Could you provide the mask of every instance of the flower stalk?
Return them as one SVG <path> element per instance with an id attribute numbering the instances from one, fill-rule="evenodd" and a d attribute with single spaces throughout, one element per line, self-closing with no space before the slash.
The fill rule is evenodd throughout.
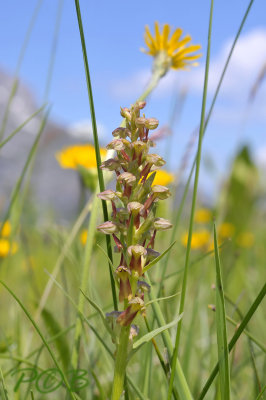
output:
<path id="1" fill-rule="evenodd" d="M 116 335 L 116 347 L 115 368 L 112 395 L 112 400 L 119 400 L 123 390 L 129 344 L 136 332 L 136 327 L 132 323 L 138 314 L 145 316 L 146 311 L 145 304 L 145 295 L 151 287 L 145 282 L 144 269 L 150 261 L 153 253 L 160 255 L 154 249 L 156 233 L 159 230 L 165 230 L 172 227 L 170 222 L 162 218 L 155 217 L 156 205 L 159 200 L 167 199 L 170 195 L 169 188 L 153 184 L 157 170 L 166 163 L 159 155 L 149 153 L 150 148 L 155 145 L 149 138 L 149 131 L 157 128 L 159 123 L 157 119 L 139 115 L 147 103 L 139 101 L 129 108 L 121 108 L 121 114 L 125 121 L 125 126 L 113 130 L 114 139 L 107 145 L 107 149 L 116 151 L 116 156 L 102 163 L 101 168 L 107 170 L 115 172 L 116 178 L 116 190 L 106 190 L 98 194 L 99 198 L 110 202 L 112 213 L 111 219 L 99 225 L 97 229 L 102 233 L 113 237 L 116 251 L 120 253 L 120 261 L 115 273 L 119 289 L 119 300 L 124 306 L 122 310 L 108 315 L 108 321 L 112 320 L 112 327 Z"/>

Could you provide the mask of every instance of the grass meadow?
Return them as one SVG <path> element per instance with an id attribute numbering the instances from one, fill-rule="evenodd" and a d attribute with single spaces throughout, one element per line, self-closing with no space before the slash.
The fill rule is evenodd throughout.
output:
<path id="1" fill-rule="evenodd" d="M 83 17 L 77 0 L 75 4 L 85 70 L 94 142 L 66 149 L 56 155 L 61 168 L 75 169 L 81 183 L 81 191 L 75 195 L 80 201 L 76 216 L 63 225 L 48 216 L 42 221 L 34 210 L 30 187 L 32 172 L 39 156 L 38 146 L 49 116 L 49 106 L 46 102 L 37 112 L 40 117 L 40 124 L 33 139 L 31 148 L 9 199 L 1 209 L 0 244 L 0 400 L 50 400 L 59 399 L 108 400 L 165 399 L 188 400 L 255 400 L 264 399 L 266 362 L 265 353 L 265 261 L 266 257 L 265 192 L 262 173 L 253 162 L 248 146 L 241 148 L 235 156 L 215 203 L 206 205 L 200 196 L 199 177 L 202 165 L 202 145 L 205 133 L 231 57 L 253 2 L 249 6 L 240 24 L 213 98 L 208 95 L 208 79 L 212 38 L 212 22 L 213 2 L 210 2 L 207 54 L 201 59 L 205 66 L 205 76 L 199 125 L 196 131 L 195 155 L 184 153 L 188 174 L 182 170 L 170 172 L 152 144 L 156 139 L 157 120 L 144 113 L 145 102 L 170 69 L 181 69 L 196 62 L 199 57 L 199 47 L 181 41 L 178 31 L 171 37 L 167 23 L 161 30 L 155 23 L 155 34 L 146 30 L 147 51 L 154 61 L 151 80 L 141 96 L 117 112 L 117 129 L 110 135 L 108 149 L 100 148 L 94 106 L 93 93 L 83 28 Z M 5 154 L 5 147 L 35 115 L 31 116 L 13 132 L 6 132 L 6 125 L 18 82 L 16 77 L 0 125 L 0 153 Z M 52 72 L 53 55 L 49 61 Z"/>

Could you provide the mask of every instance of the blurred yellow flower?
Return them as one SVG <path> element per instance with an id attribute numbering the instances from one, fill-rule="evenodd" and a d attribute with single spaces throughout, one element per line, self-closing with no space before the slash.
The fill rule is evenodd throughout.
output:
<path id="1" fill-rule="evenodd" d="M 174 181 L 174 174 L 168 172 L 164 170 L 157 170 L 156 173 L 152 186 L 155 185 L 167 186 L 168 185 Z M 147 176 L 149 177 L 151 174 L 151 173 Z"/>
<path id="2" fill-rule="evenodd" d="M 57 153 L 56 154 L 56 158 L 62 168 L 71 169 L 76 169 L 80 166 L 89 169 L 93 169 L 97 168 L 95 149 L 93 145 L 87 144 L 83 144 L 79 145 L 76 145 L 68 147 Z M 100 153 L 102 158 L 106 158 L 107 150 L 101 148 Z"/>
<path id="3" fill-rule="evenodd" d="M 11 230 L 11 225 L 9 221 L 7 221 L 2 225 L 0 225 L 0 235 L 1 237 L 5 237 L 5 238 L 10 236 Z"/>
<path id="4" fill-rule="evenodd" d="M 195 213 L 195 217 L 194 219 L 196 223 L 207 223 L 211 220 L 212 216 L 212 214 L 211 210 L 204 208 L 200 208 L 202 209 L 198 209 Z"/>
<path id="5" fill-rule="evenodd" d="M 232 223 L 228 222 L 223 222 L 218 228 L 218 235 L 222 238 L 228 238 L 232 236 L 235 232 L 235 227 Z"/>
<path id="6" fill-rule="evenodd" d="M 199 230 L 201 231 L 194 232 L 192 235 L 191 245 L 191 249 L 195 250 L 200 249 L 201 249 L 207 246 L 210 240 L 210 233 L 206 230 Z M 188 246 L 187 245 L 188 239 L 188 233 L 186 233 L 182 236 L 181 241 L 184 247 Z"/>
<path id="7" fill-rule="evenodd" d="M 189 42 L 191 42 L 191 36 L 187 35 L 181 39 L 182 33 L 183 35 L 183 30 L 179 28 L 174 31 L 171 37 L 169 37 L 170 31 L 170 24 L 164 24 L 163 26 L 162 33 L 160 33 L 159 23 L 155 21 L 155 34 L 153 37 L 148 26 L 145 27 L 144 39 L 148 49 L 142 49 L 145 53 L 154 57 L 162 57 L 163 62 L 165 63 L 166 71 L 170 68 L 177 69 L 185 69 L 190 66 L 194 66 L 198 64 L 190 62 L 199 58 L 202 54 L 192 54 L 199 50 L 202 47 L 199 45 L 188 45 Z"/>
<path id="8" fill-rule="evenodd" d="M 249 248 L 253 246 L 254 242 L 254 236 L 252 232 L 242 232 L 237 236 L 236 243 L 241 247 L 245 248 Z"/>
<path id="9" fill-rule="evenodd" d="M 13 254 L 17 252 L 18 246 L 16 242 L 12 243 L 12 247 L 7 239 L 1 239 L 0 237 L 0 257 L 3 258 L 7 256 L 8 256 L 9 253 Z"/>
<path id="10" fill-rule="evenodd" d="M 80 234 L 80 241 L 83 246 L 87 245 L 86 244 L 87 238 L 87 230 L 85 229 L 83 229 Z"/>

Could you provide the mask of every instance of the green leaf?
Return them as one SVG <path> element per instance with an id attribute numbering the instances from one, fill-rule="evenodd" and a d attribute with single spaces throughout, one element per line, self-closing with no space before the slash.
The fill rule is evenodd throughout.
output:
<path id="1" fill-rule="evenodd" d="M 9 400 L 8 394 L 5 383 L 1 367 L 0 368 L 0 381 L 1 379 L 2 389 L 0 386 L 0 399 L 4 398 L 2 399 L 4 400 Z"/>
<path id="2" fill-rule="evenodd" d="M 91 305 L 98 313 L 102 320 L 107 330 L 113 338 L 114 339 L 116 339 L 114 333 L 108 324 L 106 320 L 105 314 L 104 313 L 102 309 L 91 299 L 80 289 L 81 292 L 86 299 Z"/>
<path id="3" fill-rule="evenodd" d="M 21 131 L 24 126 L 28 123 L 38 114 L 47 106 L 45 105 L 44 105 L 41 107 L 29 117 L 20 125 L 4 140 L 0 143 L 0 149 L 8 142 L 18 133 Z"/>
<path id="4" fill-rule="evenodd" d="M 70 360 L 70 352 L 67 339 L 66 337 L 57 337 L 54 341 L 56 347 L 60 356 L 65 371 L 69 368 Z M 57 320 L 52 314 L 50 311 L 45 308 L 45 309 L 42 310 L 42 314 L 41 315 L 49 332 L 52 336 L 55 336 L 62 331 L 62 330 Z"/>
<path id="5" fill-rule="evenodd" d="M 36 331 L 40 337 L 44 345 L 48 351 L 56 367 L 59 371 L 61 374 L 67 390 L 69 393 L 70 397 L 74 400 L 75 400 L 75 397 L 72 391 L 67 378 L 57 361 L 48 343 L 44 337 L 44 336 L 30 314 L 12 290 L 2 281 L 0 281 L 0 282 L 6 289 L 19 305 L 26 315 L 34 327 Z"/>
<path id="6" fill-rule="evenodd" d="M 150 301 L 146 303 L 146 307 L 151 304 L 155 302 L 157 302 L 167 300 L 177 296 L 181 293 L 179 292 L 178 292 L 174 294 L 169 296 L 159 298 L 151 300 Z"/>
<path id="7" fill-rule="evenodd" d="M 176 325 L 178 321 L 182 318 L 183 314 L 177 316 L 173 321 L 167 324 L 155 329 L 148 333 L 143 336 L 133 344 L 133 349 L 137 349 L 137 348 L 153 339 L 156 336 L 162 332 Z"/>
<path id="8" fill-rule="evenodd" d="M 217 342 L 218 349 L 219 369 L 220 384 L 219 389 L 221 392 L 221 398 L 224 400 L 230 400 L 230 382 L 229 359 L 229 353 L 227 343 L 227 333 L 226 320 L 225 305 L 224 296 L 219 254 L 215 223 L 214 225 L 214 243 L 215 253 L 216 275 L 216 320 Z"/>
<path id="9" fill-rule="evenodd" d="M 164 252 L 157 257 L 151 262 L 143 268 L 143 273 L 145 273 L 147 271 L 153 266 L 157 263 L 169 252 L 176 242 L 175 240 Z"/>
<path id="10" fill-rule="evenodd" d="M 266 294 L 266 283 L 265 283 L 254 301 L 250 307 L 232 338 L 229 343 L 228 348 L 230 353 L 233 348 L 247 325 L 264 298 Z M 219 370 L 219 364 L 217 363 L 212 371 L 203 388 L 198 398 L 198 400 L 202 400 L 205 396 L 209 389 Z"/>

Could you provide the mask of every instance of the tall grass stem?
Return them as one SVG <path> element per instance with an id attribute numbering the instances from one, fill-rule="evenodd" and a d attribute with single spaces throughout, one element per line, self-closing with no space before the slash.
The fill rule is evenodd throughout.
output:
<path id="1" fill-rule="evenodd" d="M 191 246 L 194 218 L 197 196 L 200 166 L 201 158 L 202 146 L 202 142 L 204 130 L 205 112 L 207 95 L 208 79 L 210 59 L 211 37 L 212 26 L 213 8 L 213 0 L 211 0 L 210 15 L 209 20 L 208 41 L 206 61 L 205 68 L 205 73 L 203 93 L 202 102 L 201 115 L 197 155 L 195 175 L 191 209 L 188 236 L 185 264 L 182 286 L 179 310 L 179 314 L 183 313 L 185 305 L 186 292 L 189 261 Z M 175 342 L 175 346 L 173 356 L 171 362 L 171 374 L 168 393 L 168 400 L 170 400 L 172 396 L 173 384 L 177 358 L 178 354 L 181 330 L 182 326 L 182 318 L 177 325 L 177 329 Z"/>

